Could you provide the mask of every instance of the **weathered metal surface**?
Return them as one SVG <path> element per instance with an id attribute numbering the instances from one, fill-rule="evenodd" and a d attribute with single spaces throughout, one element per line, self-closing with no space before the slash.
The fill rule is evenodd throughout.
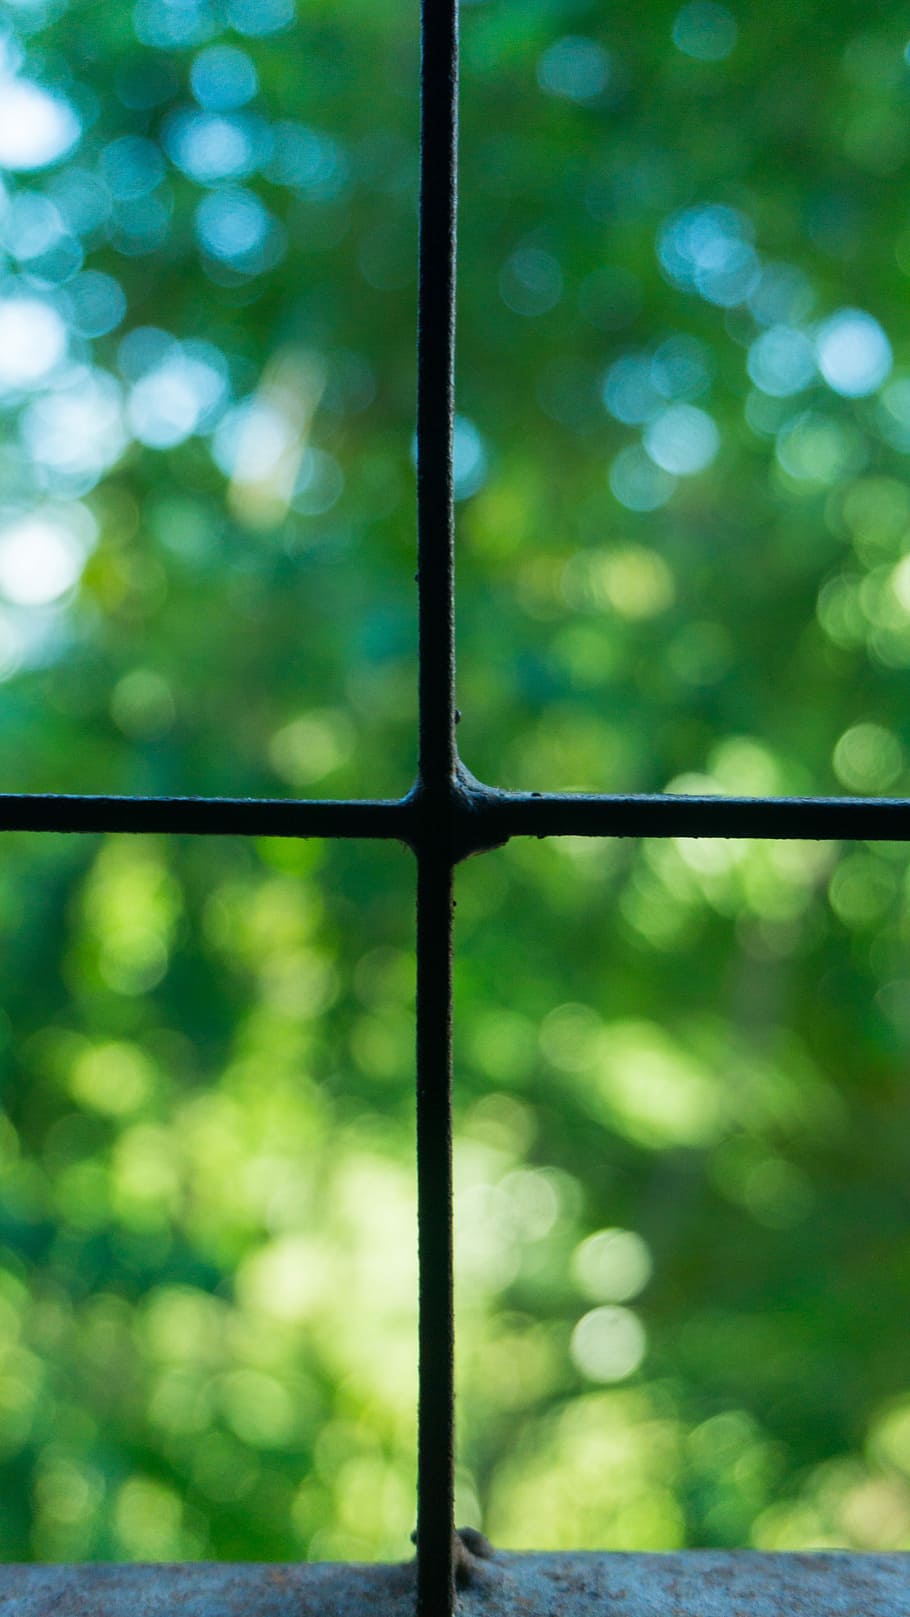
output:
<path id="1" fill-rule="evenodd" d="M 476 1565 L 473 1583 L 459 1592 L 459 1617 L 672 1617 L 910 1617 L 910 1555 L 788 1554 L 695 1551 L 676 1554 L 587 1553 L 518 1555 L 501 1553 Z M 413 1617 L 415 1596 L 414 1566 L 310 1564 L 286 1565 L 188 1563 L 181 1565 L 8 1566 L 0 1568 L 0 1612 L 3 1617 Z"/>

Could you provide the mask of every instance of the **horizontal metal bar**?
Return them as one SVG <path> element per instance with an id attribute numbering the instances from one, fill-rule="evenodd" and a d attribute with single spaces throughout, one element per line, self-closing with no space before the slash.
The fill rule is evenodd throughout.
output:
<path id="1" fill-rule="evenodd" d="M 311 801 L 185 797 L 181 798 L 15 794 L 0 794 L 0 831 L 84 833 L 154 833 L 217 836 L 365 838 L 412 840 L 413 805 L 410 797 L 399 800 L 327 800 Z"/>
<path id="2" fill-rule="evenodd" d="M 509 793 L 486 788 L 462 771 L 457 808 L 458 858 L 503 843 L 513 836 L 664 837 L 890 841 L 910 841 L 910 801 L 901 799 L 823 798 L 749 798 L 682 796 L 670 794 L 608 795 Z"/>
<path id="3" fill-rule="evenodd" d="M 399 800 L 295 800 L 0 794 L 0 831 L 84 833 L 154 833 L 187 835 L 352 838 L 399 840 L 417 849 L 440 843 L 439 818 L 448 815 L 453 861 L 502 844 L 514 836 L 665 837 L 891 841 L 910 841 L 910 800 L 847 798 L 748 798 L 679 796 L 674 794 L 622 795 L 509 793 L 483 786 L 461 766 L 448 798 L 431 800 L 419 787 Z"/>
<path id="4" fill-rule="evenodd" d="M 745 1611 L 752 1617 L 910 1617 L 910 1555 L 835 1553 L 798 1554 L 695 1551 L 668 1554 L 636 1553 L 501 1554 L 477 1564 L 469 1581 L 460 1580 L 458 1612 L 470 1617 L 601 1617 L 610 1612 L 619 1617 L 726 1617 Z M 8 1565 L 0 1569 L 0 1609 L 8 1617 L 158 1617 L 165 1612 L 188 1617 L 359 1617 L 414 1617 L 415 1579 L 414 1565 L 277 1565 L 189 1563 L 182 1565 Z"/>

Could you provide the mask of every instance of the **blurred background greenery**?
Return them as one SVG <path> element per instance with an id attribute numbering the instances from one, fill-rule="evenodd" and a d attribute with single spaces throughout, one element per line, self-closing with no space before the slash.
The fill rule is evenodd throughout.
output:
<path id="1" fill-rule="evenodd" d="M 905 6 L 770 0 L 762 9 L 697 0 L 635 8 L 578 0 L 465 0 L 457 460 L 461 751 L 475 774 L 510 788 L 910 794 L 910 330 L 910 73 Z M 367 0 L 8 0 L 0 9 L 0 730 L 3 790 L 398 796 L 415 767 L 414 422 L 417 6 Z M 910 872 L 902 846 L 563 841 L 514 843 L 459 872 L 457 1072 L 459 1515 L 510 1547 L 910 1547 L 910 963 Z M 414 1516 L 415 1247 L 412 1151 L 413 871 L 407 853 L 382 846 L 4 836 L 0 869 L 3 1115 L 0 1125 L 0 1554 L 5 1558 L 404 1557 Z"/>

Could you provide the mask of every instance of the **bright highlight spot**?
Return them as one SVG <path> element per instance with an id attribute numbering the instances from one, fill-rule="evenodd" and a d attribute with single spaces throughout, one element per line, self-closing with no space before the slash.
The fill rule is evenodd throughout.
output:
<path id="1" fill-rule="evenodd" d="M 209 422 L 223 399 L 225 392 L 225 381 L 220 371 L 204 359 L 189 355 L 175 345 L 175 352 L 136 381 L 130 393 L 127 410 L 128 419 L 135 438 L 151 447 L 162 449 L 175 446 Z"/>
<path id="2" fill-rule="evenodd" d="M 127 309 L 126 295 L 117 281 L 103 272 L 86 269 L 68 285 L 66 294 L 70 312 L 70 323 L 78 335 L 92 338 L 107 334 L 118 326 L 125 317 Z"/>
<path id="3" fill-rule="evenodd" d="M 11 197 L 2 217 L 2 243 L 7 252 L 22 262 L 32 260 L 46 254 L 58 244 L 65 231 L 60 212 L 49 199 L 29 190 L 22 190 Z"/>
<path id="4" fill-rule="evenodd" d="M 887 384 L 878 403 L 878 423 L 881 434 L 894 447 L 904 453 L 910 452 L 910 378 L 900 376 Z"/>
<path id="5" fill-rule="evenodd" d="M 759 260 L 751 239 L 751 221 L 727 205 L 700 204 L 671 215 L 659 232 L 657 246 L 660 263 L 669 280 L 676 285 L 699 294 L 707 301 L 721 307 L 734 307 L 747 299 L 759 282 L 761 271 Z"/>
<path id="6" fill-rule="evenodd" d="M 63 359 L 66 352 L 66 328 L 58 313 L 49 305 L 35 298 L 13 297 L 0 301 L 0 388 L 8 390 L 27 388 L 40 384 Z"/>
<path id="7" fill-rule="evenodd" d="M 273 474 L 282 462 L 297 449 L 298 436 L 292 423 L 276 403 L 265 399 L 251 398 L 236 406 L 224 417 L 215 434 L 212 449 L 213 458 L 224 474 L 241 483 L 254 483 Z"/>
<path id="8" fill-rule="evenodd" d="M 765 331 L 752 343 L 748 354 L 747 367 L 750 378 L 763 392 L 773 397 L 786 397 L 799 392 L 810 385 L 816 374 L 815 352 L 809 338 L 801 331 L 783 324 L 775 324 Z"/>
<path id="9" fill-rule="evenodd" d="M 76 1059 L 70 1074 L 70 1089 L 76 1100 L 87 1108 L 112 1117 L 123 1117 L 139 1108 L 154 1089 L 154 1071 L 148 1059 L 137 1046 L 127 1043 L 111 1042 L 87 1049 Z"/>
<path id="10" fill-rule="evenodd" d="M 633 444 L 620 451 L 612 463 L 609 474 L 610 487 L 616 499 L 629 510 L 643 513 L 653 511 L 666 504 L 676 487 L 675 479 L 653 461 L 640 445 Z"/>
<path id="11" fill-rule="evenodd" d="M 674 476 L 694 475 L 706 469 L 714 459 L 719 449 L 720 439 L 716 424 L 706 412 L 691 404 L 676 404 L 667 409 L 648 426 L 644 436 L 644 445 L 648 455 L 663 471 Z"/>
<path id="12" fill-rule="evenodd" d="M 622 356 L 611 365 L 604 379 L 602 390 L 603 403 L 611 415 L 628 425 L 641 425 L 651 420 L 664 407 L 665 397 L 659 389 L 653 362 L 647 354 L 631 353 Z"/>
<path id="13" fill-rule="evenodd" d="M 342 146 L 331 136 L 290 120 L 279 120 L 269 128 L 271 155 L 263 172 L 271 183 L 298 188 L 308 197 L 317 200 L 328 200 L 343 192 L 349 178 L 349 163 Z"/>
<path id="14" fill-rule="evenodd" d="M 3 82 L 0 92 L 0 167 L 15 171 L 26 171 L 42 168 L 59 160 L 75 146 L 81 135 L 81 124 L 74 110 L 66 100 L 27 80 L 14 79 Z"/>
<path id="15" fill-rule="evenodd" d="M 591 1235 L 576 1248 L 572 1258 L 572 1273 L 581 1288 L 593 1301 L 624 1303 L 639 1294 L 651 1278 L 653 1265 L 648 1247 L 639 1235 L 632 1231 L 608 1227 Z"/>
<path id="16" fill-rule="evenodd" d="M 183 111 L 178 113 L 166 124 L 164 140 L 168 154 L 177 167 L 200 185 L 208 185 L 227 178 L 241 178 L 250 174 L 256 166 L 256 152 L 249 132 L 241 120 L 213 112 Z"/>
<path id="17" fill-rule="evenodd" d="M 234 110 L 248 103 L 258 92 L 258 78 L 254 64 L 246 52 L 231 45 L 213 45 L 200 52 L 193 63 L 190 74 L 191 87 L 198 104 L 206 110 L 222 112 Z"/>
<path id="18" fill-rule="evenodd" d="M 893 359 L 890 342 L 879 322 L 869 314 L 856 308 L 845 308 L 834 314 L 819 327 L 816 339 L 816 348 L 819 368 L 825 380 L 834 391 L 846 397 L 861 397 L 872 393 L 886 380 L 891 371 Z"/>
<path id="19" fill-rule="evenodd" d="M 874 794 L 892 785 L 903 769 L 903 752 L 899 741 L 890 731 L 875 723 L 865 722 L 848 729 L 839 739 L 834 749 L 833 766 L 839 780 L 851 791 Z"/>
<path id="20" fill-rule="evenodd" d="M 266 208 L 255 194 L 240 187 L 214 192 L 203 199 L 196 211 L 196 229 L 203 248 L 217 259 L 234 264 L 241 264 L 255 256 L 264 246 L 271 227 L 271 218 Z"/>
<path id="21" fill-rule="evenodd" d="M 568 605 L 574 609 L 599 614 L 611 609 L 631 621 L 643 621 L 660 614 L 672 603 L 675 593 L 673 574 L 662 557 L 651 549 L 641 545 L 626 545 L 617 547 L 586 548 L 575 553 L 566 564 L 561 578 L 561 592 Z"/>
<path id="22" fill-rule="evenodd" d="M 486 479 L 488 468 L 488 458 L 483 438 L 475 424 L 466 416 L 456 415 L 454 420 L 453 443 L 453 474 L 454 496 L 456 500 L 465 499 L 478 491 Z M 418 465 L 418 447 L 416 433 L 411 442 L 411 459 L 416 469 Z"/>
<path id="23" fill-rule="evenodd" d="M 479 490 L 486 478 L 488 466 L 487 454 L 482 436 L 474 423 L 464 416 L 456 415 L 454 425 L 453 448 L 453 477 L 455 498 L 461 501 Z"/>
<path id="24" fill-rule="evenodd" d="M 47 606 L 60 598 L 77 582 L 96 531 L 92 520 L 83 507 L 72 507 L 68 510 L 48 507 L 16 519 L 0 530 L 0 591 L 6 600 L 20 606 Z"/>
<path id="25" fill-rule="evenodd" d="M 635 1314 L 625 1308 L 614 1306 L 602 1306 L 591 1311 L 578 1322 L 571 1339 L 570 1354 L 577 1369 L 588 1379 L 601 1382 L 615 1382 L 627 1378 L 639 1368 L 645 1355 L 646 1339 L 644 1328 Z"/>
<path id="26" fill-rule="evenodd" d="M 278 774 L 294 788 L 306 788 L 346 763 L 354 752 L 356 739 L 353 727 L 344 713 L 334 709 L 312 710 L 293 720 L 270 739 L 268 750 L 270 761 Z"/>
<path id="27" fill-rule="evenodd" d="M 596 1081 L 604 1111 L 627 1137 L 654 1149 L 664 1149 L 669 1145 L 702 1145 L 716 1137 L 722 1113 L 717 1075 L 650 1022 L 611 1022 L 605 1029 L 597 1047 Z M 681 840 L 676 844 L 683 857 L 697 844 Z"/>
<path id="28" fill-rule="evenodd" d="M 227 0 L 227 15 L 229 23 L 238 33 L 250 37 L 264 37 L 283 30 L 293 23 L 295 13 L 294 0 Z"/>
<path id="29" fill-rule="evenodd" d="M 76 492 L 82 492 L 119 458 L 128 441 L 123 424 L 121 392 L 113 377 L 100 370 L 75 372 L 70 386 L 37 398 L 27 409 L 21 423 L 21 436 L 29 454 L 57 476 L 62 484 Z"/>
<path id="30" fill-rule="evenodd" d="M 779 464 L 788 475 L 800 481 L 831 484 L 843 476 L 862 469 L 865 457 L 862 441 L 848 423 L 826 417 L 817 412 L 805 411 L 784 425 L 777 436 L 775 451 Z"/>

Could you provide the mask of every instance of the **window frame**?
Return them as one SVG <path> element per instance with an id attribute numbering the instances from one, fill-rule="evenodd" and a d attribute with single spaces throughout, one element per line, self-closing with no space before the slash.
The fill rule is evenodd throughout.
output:
<path id="1" fill-rule="evenodd" d="M 455 543 L 453 469 L 458 108 L 458 0 L 421 0 L 421 157 L 417 371 L 417 451 L 419 764 L 415 786 L 401 799 L 289 800 L 0 793 L 0 831 L 399 840 L 416 858 L 417 934 L 416 1080 L 419 1277 L 417 1617 L 453 1617 L 457 1579 L 470 1559 L 454 1532 L 454 1363 L 452 1169 L 453 900 L 455 867 L 464 859 L 502 845 L 512 837 L 694 837 L 910 841 L 910 800 L 874 798 L 758 798 L 511 792 L 477 782 L 459 758 L 456 742 L 455 667 Z"/>

